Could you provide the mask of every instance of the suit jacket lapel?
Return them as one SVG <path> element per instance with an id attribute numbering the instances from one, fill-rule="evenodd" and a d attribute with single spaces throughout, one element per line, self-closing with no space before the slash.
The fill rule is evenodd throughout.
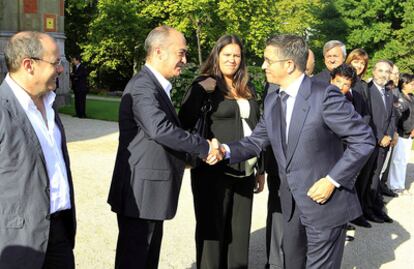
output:
<path id="1" fill-rule="evenodd" d="M 276 156 L 277 162 L 279 162 L 282 167 L 286 167 L 286 157 L 283 151 L 281 140 L 280 119 L 278 110 L 277 105 L 277 98 L 279 98 L 278 93 L 272 91 L 267 94 L 265 107 L 265 118 L 270 124 L 269 132 L 269 136 L 271 141 L 275 141 L 275 143 L 272 143 L 274 155 Z M 268 108 L 269 106 L 269 110 L 266 110 Z"/>
<path id="2" fill-rule="evenodd" d="M 163 88 L 154 75 L 145 65 L 143 68 L 143 69 L 148 75 L 155 84 L 157 88 L 157 89 L 160 93 L 161 98 L 168 108 L 173 116 L 174 119 L 179 126 L 180 126 L 180 122 L 178 116 L 174 107 L 171 100 L 165 92 Z"/>
<path id="3" fill-rule="evenodd" d="M 311 80 L 306 76 L 300 87 L 295 101 L 291 119 L 289 128 L 288 137 L 288 141 L 286 157 L 287 165 L 288 166 L 292 158 L 298 142 L 304 123 L 309 111 L 310 107 L 307 100 L 310 95 L 311 91 Z"/>
<path id="4" fill-rule="evenodd" d="M 14 120 L 15 119 L 19 124 L 17 125 L 22 128 L 26 136 L 32 141 L 32 145 L 34 148 L 35 152 L 39 154 L 41 160 L 46 170 L 46 164 L 44 156 L 41 147 L 40 143 L 34 130 L 25 112 L 18 101 L 8 84 L 4 81 L 0 87 L 0 99 L 4 99 L 2 101 L 5 108 L 8 110 Z"/>

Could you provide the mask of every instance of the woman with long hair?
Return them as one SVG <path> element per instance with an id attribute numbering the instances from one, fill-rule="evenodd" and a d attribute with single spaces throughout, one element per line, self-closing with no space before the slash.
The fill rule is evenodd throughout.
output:
<path id="1" fill-rule="evenodd" d="M 263 189 L 264 181 L 263 172 L 255 173 L 258 159 L 254 158 L 247 161 L 231 165 L 224 161 L 213 166 L 209 166 L 203 163 L 191 170 L 191 180 L 196 220 L 196 252 L 197 268 L 214 268 L 218 269 L 237 268 L 248 268 L 248 252 L 250 233 L 253 192 L 259 192 Z M 201 109 L 208 100 L 212 108 L 207 117 L 207 139 L 216 138 L 223 143 L 237 140 L 249 135 L 259 121 L 260 111 L 255 92 L 249 81 L 242 42 L 236 35 L 224 35 L 218 40 L 201 69 L 201 75 L 195 79 L 185 96 L 179 113 L 179 117 L 183 127 L 188 130 L 192 129 L 202 114 Z"/>

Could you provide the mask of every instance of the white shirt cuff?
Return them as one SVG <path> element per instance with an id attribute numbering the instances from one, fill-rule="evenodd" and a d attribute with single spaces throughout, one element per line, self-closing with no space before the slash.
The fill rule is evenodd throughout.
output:
<path id="1" fill-rule="evenodd" d="M 336 188 L 339 188 L 341 185 L 333 179 L 328 175 L 327 174 L 326 178 L 331 181 L 332 184 L 335 185 Z"/>
<path id="2" fill-rule="evenodd" d="M 224 159 L 228 159 L 230 158 L 230 154 L 231 152 L 229 146 L 226 144 L 221 144 L 225 149 L 226 150 L 225 154 Z"/>

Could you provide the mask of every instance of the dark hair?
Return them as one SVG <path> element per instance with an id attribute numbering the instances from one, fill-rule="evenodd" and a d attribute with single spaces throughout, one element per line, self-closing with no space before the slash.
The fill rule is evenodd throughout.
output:
<path id="1" fill-rule="evenodd" d="M 412 74 L 404 73 L 403 72 L 400 76 L 398 84 L 398 89 L 399 87 L 400 91 L 402 91 L 405 84 L 411 83 L 414 79 L 414 75 Z"/>
<path id="2" fill-rule="evenodd" d="M 74 59 L 78 61 L 81 61 L 81 59 L 80 55 L 76 55 L 71 58 Z"/>
<path id="3" fill-rule="evenodd" d="M 219 38 L 216 43 L 209 55 L 207 59 L 201 68 L 201 74 L 214 77 L 218 81 L 219 85 L 225 85 L 223 76 L 219 66 L 219 55 L 222 49 L 226 46 L 230 44 L 235 44 L 239 46 L 241 53 L 241 59 L 240 64 L 238 69 L 235 73 L 233 77 L 233 85 L 237 92 L 240 97 L 247 98 L 252 98 L 252 93 L 248 85 L 248 76 L 244 51 L 243 45 L 239 38 L 235 35 L 224 35 Z M 226 91 L 225 95 L 229 96 L 230 90 L 224 87 Z"/>
<path id="4" fill-rule="evenodd" d="M 294 35 L 277 35 L 269 38 L 266 42 L 266 46 L 272 46 L 278 49 L 279 56 L 283 59 L 292 59 L 295 64 L 300 71 L 303 72 L 306 70 L 306 65 L 308 54 L 308 45 L 302 37 Z"/>
<path id="5" fill-rule="evenodd" d="M 333 79 L 337 76 L 338 76 L 344 77 L 351 80 L 351 88 L 355 83 L 357 78 L 357 74 L 355 70 L 351 65 L 346 64 L 342 64 L 337 67 L 333 69 L 330 73 L 331 77 L 331 79 Z"/>
<path id="6" fill-rule="evenodd" d="M 368 65 L 369 58 L 368 54 L 364 49 L 360 48 L 355 48 L 357 49 L 352 50 L 348 56 L 345 63 L 350 65 L 353 60 L 361 60 L 365 62 L 365 66 L 364 69 L 361 74 L 361 78 L 364 75 L 367 69 Z"/>

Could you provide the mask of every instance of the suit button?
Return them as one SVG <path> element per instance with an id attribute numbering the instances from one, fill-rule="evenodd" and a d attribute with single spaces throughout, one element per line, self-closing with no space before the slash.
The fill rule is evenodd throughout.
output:
<path id="1" fill-rule="evenodd" d="M 49 220 L 50 220 L 50 214 L 48 214 L 47 216 L 46 214 L 46 219 Z"/>
<path id="2" fill-rule="evenodd" d="M 45 191 L 48 193 L 50 193 L 50 188 L 48 187 L 46 187 Z"/>

